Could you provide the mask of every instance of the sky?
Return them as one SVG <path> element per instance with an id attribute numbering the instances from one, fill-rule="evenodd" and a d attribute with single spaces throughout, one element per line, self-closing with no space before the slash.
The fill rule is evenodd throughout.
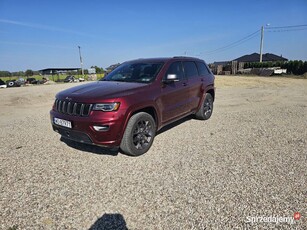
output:
<path id="1" fill-rule="evenodd" d="M 38 70 L 46 68 L 80 67 L 79 50 L 80 45 L 84 68 L 96 66 L 105 68 L 113 64 L 139 58 L 155 57 L 192 56 L 203 59 L 208 63 L 231 60 L 260 50 L 260 27 L 265 25 L 263 52 L 281 55 L 291 60 L 307 60 L 307 27 L 300 27 L 296 30 L 278 29 L 271 28 L 307 24 L 307 0 L 257 0 L 245 1 L 238 0 L 228 1 L 214 0 L 210 1 L 192 0 L 188 1 L 176 0 L 155 0 L 149 1 L 143 0 L 115 1 L 93 0 L 0 0 L 0 70 L 13 71 Z"/>

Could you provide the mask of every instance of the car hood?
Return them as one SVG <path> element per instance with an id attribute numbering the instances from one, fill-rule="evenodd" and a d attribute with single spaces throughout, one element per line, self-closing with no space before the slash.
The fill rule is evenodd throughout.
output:
<path id="1" fill-rule="evenodd" d="M 91 100 L 102 101 L 106 99 L 111 99 L 126 96 L 134 93 L 136 89 L 143 88 L 147 88 L 148 86 L 147 84 L 139 83 L 133 83 L 109 81 L 98 81 L 96 82 L 88 83 L 70 88 L 60 92 L 55 96 L 59 99 L 67 99 L 75 101 L 84 101 Z"/>

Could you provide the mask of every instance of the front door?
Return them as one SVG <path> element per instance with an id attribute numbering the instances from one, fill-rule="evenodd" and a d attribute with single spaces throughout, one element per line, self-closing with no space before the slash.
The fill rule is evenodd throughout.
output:
<path id="1" fill-rule="evenodd" d="M 179 81 L 171 82 L 173 83 L 163 84 L 161 90 L 161 96 L 158 103 L 160 103 L 162 110 L 162 123 L 166 123 L 171 120 L 177 117 L 181 116 L 188 111 L 188 107 L 189 97 L 188 99 L 189 92 L 188 83 L 187 79 L 183 73 L 182 62 L 178 61 L 171 64 L 167 72 L 166 71 L 165 79 L 168 74 L 175 74 Z"/>

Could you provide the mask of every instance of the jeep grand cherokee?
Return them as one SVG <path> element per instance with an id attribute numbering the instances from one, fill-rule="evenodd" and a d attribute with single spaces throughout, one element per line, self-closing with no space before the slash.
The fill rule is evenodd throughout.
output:
<path id="1" fill-rule="evenodd" d="M 53 107 L 50 113 L 53 129 L 65 138 L 84 143 L 108 147 L 119 147 L 125 154 L 136 156 L 147 152 L 152 145 L 156 132 L 164 126 L 189 115 L 194 114 L 197 119 L 207 120 L 211 116 L 215 97 L 214 76 L 204 61 L 200 59 L 185 57 L 141 59 L 126 62 L 122 64 L 101 80 L 94 82 L 77 86 L 63 91 L 57 94 Z"/>

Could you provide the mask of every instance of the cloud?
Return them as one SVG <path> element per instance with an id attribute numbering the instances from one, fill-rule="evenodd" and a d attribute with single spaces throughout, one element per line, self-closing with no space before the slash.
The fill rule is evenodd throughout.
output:
<path id="1" fill-rule="evenodd" d="M 83 36 L 87 36 L 91 37 L 91 35 L 77 31 L 70 30 L 57 27 L 50 26 L 46 25 L 32 23 L 16 21 L 4 19 L 0 19 L 0 23 L 15 25 L 20 26 L 36 29 L 43 30 L 51 31 L 56 32 L 60 32 L 74 34 Z"/>

